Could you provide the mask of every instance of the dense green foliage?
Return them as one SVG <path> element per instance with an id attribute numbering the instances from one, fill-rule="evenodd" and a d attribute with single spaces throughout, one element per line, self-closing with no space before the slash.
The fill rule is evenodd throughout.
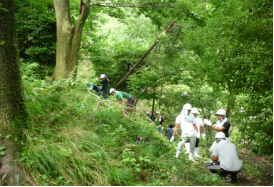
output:
<path id="1" fill-rule="evenodd" d="M 212 86 L 227 90 L 230 94 L 235 95 L 244 94 L 248 97 L 237 105 L 234 104 L 235 108 L 241 106 L 245 106 L 245 118 L 252 116 L 258 116 L 258 117 L 246 131 L 247 137 L 251 140 L 256 140 L 260 149 L 261 153 L 272 154 L 273 150 L 272 142 L 273 136 L 273 103 L 273 46 L 272 9 L 273 5 L 272 1 L 251 1 L 229 2 L 214 1 L 205 7 L 205 11 L 207 11 L 207 23 L 206 27 L 199 27 L 192 31 L 188 31 L 185 37 L 184 43 L 190 50 L 194 51 L 194 54 L 190 54 L 194 59 L 190 65 L 196 71 L 193 71 L 194 76 L 203 80 L 207 80 Z"/>
<path id="2" fill-rule="evenodd" d="M 55 52 L 56 48 L 56 23 L 54 11 L 53 2 L 41 0 L 37 1 L 19 1 L 15 0 L 15 8 L 17 24 L 17 28 L 19 48 L 20 58 L 24 59 L 24 62 L 31 63 L 35 62 L 40 64 L 39 68 L 40 74 L 39 72 L 40 79 L 44 79 L 46 75 L 51 75 L 53 66 L 55 66 L 56 58 Z"/>
<path id="3" fill-rule="evenodd" d="M 38 185 L 167 185 L 224 185 L 216 176 L 209 173 L 203 165 L 208 159 L 208 149 L 214 138 L 215 132 L 206 126 L 206 140 L 201 140 L 201 155 L 205 158 L 196 163 L 190 163 L 184 154 L 178 161 L 174 157 L 177 142 L 171 143 L 164 137 L 159 135 L 155 126 L 148 125 L 143 112 L 151 110 L 153 98 L 156 102 L 155 107 L 165 119 L 165 129 L 168 124 L 172 124 L 186 102 L 199 109 L 201 118 L 210 118 L 213 123 L 217 120 L 213 114 L 220 108 L 226 109 L 232 125 L 230 130 L 232 141 L 241 149 L 241 139 L 247 140 L 252 149 L 256 149 L 258 155 L 273 155 L 273 8 L 273 2 L 268 0 L 222 1 L 218 0 L 208 1 L 167 0 L 163 1 L 134 1 L 117 0 L 111 4 L 102 2 L 102 6 L 92 5 L 90 14 L 84 26 L 77 79 L 61 80 L 49 83 L 48 80 L 56 61 L 56 24 L 53 1 L 31 0 L 23 1 L 15 0 L 15 6 L 22 75 L 28 111 L 32 120 L 25 132 L 26 140 L 20 161 L 33 176 Z M 100 74 L 105 73 L 110 80 L 109 89 L 118 82 L 152 45 L 157 39 L 158 44 L 118 89 L 128 92 L 138 99 L 136 116 L 126 115 L 113 97 L 108 101 L 99 102 L 98 98 L 86 92 L 86 82 L 93 82 Z M 71 21 L 73 25 L 79 15 L 79 0 L 70 0 Z M 252 171 L 252 164 L 245 164 L 242 170 L 245 175 L 260 174 Z M 177 20 L 169 32 L 163 32 L 174 19 Z M 244 110 L 240 111 L 241 106 Z"/>
<path id="4" fill-rule="evenodd" d="M 158 104 L 165 103 L 164 111 L 176 112 L 185 102 L 189 102 L 204 110 L 203 116 L 208 117 L 220 107 L 225 108 L 235 126 L 243 127 L 244 137 L 261 149 L 260 154 L 272 154 L 273 150 L 273 124 L 273 81 L 273 49 L 272 8 L 274 4 L 270 1 L 264 0 L 262 1 L 237 1 L 233 2 L 219 1 L 214 1 L 210 3 L 198 2 L 185 2 L 186 6 L 202 18 L 204 24 L 200 24 L 194 19 L 179 19 L 168 34 L 160 36 L 158 44 L 135 70 L 121 89 L 128 91 L 134 96 L 140 99 L 144 98 L 149 99 L 156 98 Z M 144 24 L 149 25 L 149 20 L 141 16 L 137 18 L 133 15 L 124 14 L 128 17 L 122 20 L 107 17 L 101 18 L 105 22 L 101 22 L 103 30 L 94 29 L 96 38 L 104 38 L 93 41 L 90 46 L 92 52 L 91 57 L 94 63 L 97 74 L 104 73 L 109 75 L 112 87 L 116 84 L 146 51 L 171 22 L 174 15 L 169 13 L 169 19 L 165 19 L 160 23 L 153 15 L 164 16 L 160 12 L 148 15 L 149 10 L 144 11 L 144 15 L 150 18 L 152 23 L 157 23 L 158 28 L 152 27 L 143 27 Z M 183 84 L 190 96 L 182 98 L 178 84 Z M 238 118 L 245 118 L 249 125 L 243 125 Z M 239 113 L 239 107 L 244 107 L 244 114 Z M 257 116 L 255 121 L 248 120 L 250 116 Z M 169 93 L 170 85 L 175 93 Z M 135 24 L 132 23 L 131 19 L 135 19 Z M 113 31 L 114 25 L 118 28 Z M 176 116 L 169 113 L 168 116 Z M 123 11 L 128 12 L 130 8 Z M 176 108 L 174 104 L 180 107 Z"/>

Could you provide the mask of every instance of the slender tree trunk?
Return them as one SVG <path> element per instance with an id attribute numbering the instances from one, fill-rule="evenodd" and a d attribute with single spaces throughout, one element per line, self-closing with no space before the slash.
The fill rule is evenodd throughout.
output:
<path id="1" fill-rule="evenodd" d="M 17 34 L 16 31 L 16 23 L 14 11 L 14 4 L 13 0 L 0 0 L 1 7 L 0 8 L 0 125 L 1 133 L 0 146 L 5 146 L 5 156 L 0 157 L 0 178 L 0 185 L 18 185 L 19 175 L 18 177 L 19 170 L 16 164 L 16 159 L 18 158 L 19 154 L 18 148 L 14 141 L 14 137 L 22 138 L 23 130 L 27 126 L 28 116 L 25 104 L 24 92 L 21 78 L 19 58 Z M 1 138 L 6 136 L 9 134 L 13 136 L 9 138 Z"/>
<path id="2" fill-rule="evenodd" d="M 56 61 L 56 65 L 51 80 L 66 79 L 70 76 L 76 78 L 77 73 L 78 59 L 78 55 L 80 47 L 83 27 L 86 20 L 90 11 L 90 0 L 81 0 L 80 7 L 80 14 L 74 26 L 72 26 L 71 21 L 70 8 L 69 4 L 69 0 L 54 0 L 54 5 L 56 17 L 57 33 Z"/>
<path id="3" fill-rule="evenodd" d="M 70 55 L 69 72 L 72 73 L 73 78 L 75 79 L 77 74 L 78 60 L 78 54 L 80 49 L 82 33 L 84 25 L 85 22 L 89 14 L 90 10 L 90 0 L 81 0 L 80 9 L 80 15 L 77 20 L 75 26 L 75 30 L 73 40 L 72 49 Z"/>
<path id="4" fill-rule="evenodd" d="M 155 119 L 154 113 L 155 109 L 155 105 L 156 93 L 156 88 L 154 88 L 154 95 L 153 99 L 152 112 L 151 119 L 154 120 L 155 120 L 154 117 Z"/>
<path id="5" fill-rule="evenodd" d="M 151 51 L 158 43 L 159 41 L 159 37 L 158 37 L 153 44 L 143 55 L 135 65 L 131 67 L 127 73 L 114 87 L 115 88 L 116 88 L 123 82 L 124 82 L 133 71 L 143 60 Z M 172 26 L 176 23 L 176 18 L 168 27 L 165 31 L 164 33 L 168 33 Z"/>
<path id="6" fill-rule="evenodd" d="M 235 104 L 235 97 L 234 93 L 230 92 L 228 99 L 227 107 L 226 116 L 229 120 L 230 118 L 231 120 L 232 110 Z M 239 112 L 238 110 L 237 112 Z"/>

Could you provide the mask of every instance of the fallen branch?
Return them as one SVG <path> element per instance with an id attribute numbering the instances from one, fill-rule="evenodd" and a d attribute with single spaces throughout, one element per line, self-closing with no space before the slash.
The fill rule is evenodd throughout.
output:
<path id="1" fill-rule="evenodd" d="M 113 87 L 116 88 L 123 82 L 124 82 L 133 71 L 143 60 L 150 52 L 159 42 L 159 37 L 158 37 L 153 44 L 145 53 L 134 66 L 130 68 L 126 75 Z M 164 33 L 168 33 L 172 26 L 175 24 L 176 20 L 176 18 L 168 27 L 165 31 Z"/>

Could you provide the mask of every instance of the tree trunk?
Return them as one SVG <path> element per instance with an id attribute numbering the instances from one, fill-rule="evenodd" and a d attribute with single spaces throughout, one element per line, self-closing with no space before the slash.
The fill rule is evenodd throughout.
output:
<path id="1" fill-rule="evenodd" d="M 154 112 L 155 110 L 155 106 L 156 92 L 156 88 L 154 88 L 154 95 L 153 100 L 152 111 L 151 118 L 154 122 L 155 118 Z"/>
<path id="2" fill-rule="evenodd" d="M 25 129 L 28 121 L 28 116 L 25 104 L 24 92 L 21 78 L 19 57 L 18 44 L 16 29 L 16 23 L 14 11 L 14 4 L 13 0 L 0 0 L 1 7 L 0 8 L 0 125 L 1 133 L 0 146 L 5 146 L 5 156 L 0 157 L 0 185 L 19 185 L 19 170 L 16 163 L 16 159 L 18 158 L 19 154 L 18 148 L 14 141 L 15 136 L 21 141 L 24 127 Z M 9 135 L 13 135 L 9 138 L 1 138 Z"/>
<path id="3" fill-rule="evenodd" d="M 228 98 L 227 108 L 226 115 L 226 116 L 229 120 L 230 118 L 231 120 L 232 110 L 235 104 L 235 96 L 231 91 Z M 235 111 L 238 112 L 240 111 Z"/>
<path id="4" fill-rule="evenodd" d="M 2 44 L 0 42 L 0 108 L 1 116 L 0 114 L 1 134 L 2 134 L 3 129 L 10 130 L 12 125 L 15 130 L 15 128 L 20 132 L 17 134 L 21 134 L 24 127 L 27 123 L 28 117 L 25 104 L 24 92 L 20 70 L 19 54 L 18 49 L 18 43 L 16 29 L 16 23 L 14 13 L 14 7 L 13 0 L 0 0 L 1 6 L 8 11 L 0 10 L 0 41 Z"/>
<path id="5" fill-rule="evenodd" d="M 80 14 L 74 26 L 72 26 L 71 21 L 70 8 L 69 4 L 69 0 L 54 0 L 54 5 L 56 17 L 57 33 L 56 61 L 56 65 L 52 76 L 50 81 L 61 79 L 66 79 L 72 76 L 75 80 L 77 73 L 78 59 L 78 55 L 80 47 L 83 27 L 86 20 L 90 11 L 90 0 L 81 0 L 80 7 Z"/>

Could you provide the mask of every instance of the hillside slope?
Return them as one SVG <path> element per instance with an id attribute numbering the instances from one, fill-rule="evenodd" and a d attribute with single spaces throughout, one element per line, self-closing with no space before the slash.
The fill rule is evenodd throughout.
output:
<path id="1" fill-rule="evenodd" d="M 27 142 L 22 154 L 21 162 L 39 185 L 148 185 L 152 186 L 159 185 L 222 185 L 217 176 L 211 174 L 206 170 L 204 161 L 194 163 L 188 162 L 188 156 L 182 155 L 179 159 L 175 159 L 176 142 L 172 143 L 165 137 L 160 135 L 156 130 L 156 126 L 148 124 L 144 118 L 144 114 L 142 114 L 137 111 L 135 116 L 125 115 L 121 106 L 113 101 L 98 102 L 98 98 L 86 92 L 80 83 L 76 82 L 71 86 L 72 83 L 68 81 L 56 83 L 50 85 L 42 81 L 37 81 L 33 84 L 26 86 L 28 100 L 27 104 L 32 120 L 28 131 L 25 132 L 27 138 Z"/>

